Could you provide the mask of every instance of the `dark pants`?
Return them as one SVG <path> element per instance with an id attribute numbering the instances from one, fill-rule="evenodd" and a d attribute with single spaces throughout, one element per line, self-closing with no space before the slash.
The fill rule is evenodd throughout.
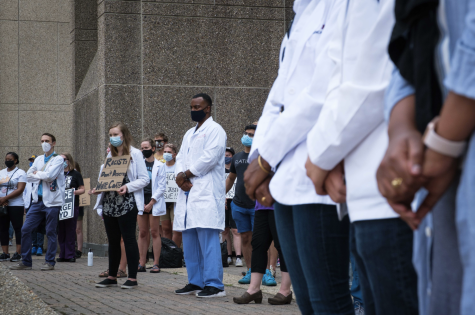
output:
<path id="1" fill-rule="evenodd" d="M 285 258 L 300 311 L 305 315 L 309 314 L 330 315 L 354 315 L 354 309 L 348 284 L 349 278 L 348 268 L 349 256 L 349 220 L 347 216 L 341 221 L 337 217 L 336 205 L 312 204 L 290 206 L 286 206 L 276 202 L 274 206 L 278 234 L 283 254 Z"/>
<path id="2" fill-rule="evenodd" d="M 32 246 L 35 247 L 44 249 L 43 248 L 44 238 L 44 234 L 39 232 L 38 233 L 39 227 L 38 229 L 34 229 L 32 233 Z"/>
<path id="3" fill-rule="evenodd" d="M 274 242 L 274 246 L 278 251 L 280 259 L 280 268 L 282 272 L 288 272 L 283 254 L 282 253 L 280 245 L 275 221 L 274 210 L 259 210 L 255 212 L 254 224 L 254 228 L 252 236 L 252 258 L 251 263 L 252 269 L 252 273 L 256 272 L 257 273 L 265 274 L 267 265 L 268 257 L 267 252 L 273 240 Z"/>
<path id="4" fill-rule="evenodd" d="M 109 275 L 116 278 L 121 258 L 121 248 L 120 244 L 122 236 L 124 243 L 128 266 L 128 274 L 129 278 L 136 278 L 139 261 L 139 252 L 135 232 L 136 234 L 136 226 L 138 211 L 136 210 L 132 210 L 121 216 L 117 217 L 111 217 L 104 215 L 103 217 L 106 231 L 109 243 L 109 247 L 108 251 L 109 255 Z"/>
<path id="5" fill-rule="evenodd" d="M 22 206 L 7 206 L 8 215 L 0 217 L 0 241 L 2 246 L 9 246 L 9 237 L 10 221 L 12 225 L 15 232 L 16 240 L 16 244 L 19 245 L 21 244 L 21 230 L 23 225 L 23 221 L 24 207 Z"/>
<path id="6" fill-rule="evenodd" d="M 357 221 L 351 225 L 351 248 L 357 265 L 360 283 L 362 289 L 365 312 L 368 315 L 407 315 L 418 314 L 417 285 L 417 277 L 412 262 L 413 232 L 406 223 L 399 218 L 388 219 Z"/>
<path id="7" fill-rule="evenodd" d="M 76 255 L 75 252 L 76 230 L 77 220 L 79 212 L 79 207 L 74 207 L 74 214 L 73 218 L 66 219 L 64 220 L 60 220 L 58 224 L 58 240 L 60 248 L 60 258 L 69 259 L 75 258 Z"/>
<path id="8" fill-rule="evenodd" d="M 354 302 L 358 302 L 363 306 L 364 306 L 361 287 L 360 284 L 358 272 L 356 265 L 356 262 L 352 253 L 350 251 L 350 260 L 352 272 L 352 276 L 351 293 L 352 297 L 353 295 Z"/>
<path id="9" fill-rule="evenodd" d="M 22 228 L 22 260 L 24 265 L 28 266 L 32 266 L 31 252 L 32 242 L 32 231 L 38 227 L 45 217 L 46 219 L 46 233 L 48 240 L 48 246 L 45 261 L 54 266 L 55 264 L 55 258 L 57 247 L 57 226 L 59 218 L 59 214 L 61 207 L 46 207 L 42 201 L 37 202 L 39 203 L 32 204 L 25 218 L 25 221 Z"/>

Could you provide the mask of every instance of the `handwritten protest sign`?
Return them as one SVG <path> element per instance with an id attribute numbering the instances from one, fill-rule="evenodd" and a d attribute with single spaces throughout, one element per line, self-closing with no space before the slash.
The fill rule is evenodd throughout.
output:
<path id="1" fill-rule="evenodd" d="M 226 195 L 226 199 L 233 199 L 235 194 L 235 188 L 237 180 L 238 179 L 236 179 L 232 187 L 228 192 Z M 225 174 L 225 178 L 226 180 L 229 175 L 229 173 L 227 173 Z"/>
<path id="2" fill-rule="evenodd" d="M 85 178 L 83 179 L 84 183 L 85 193 L 81 195 L 80 194 L 80 199 L 79 206 L 89 206 L 90 204 L 90 195 L 87 193 L 90 189 L 90 178 Z"/>
<path id="3" fill-rule="evenodd" d="M 75 189 L 73 188 L 74 189 L 69 189 L 65 190 L 65 202 L 62 207 L 59 214 L 59 220 L 63 220 L 73 218 L 74 216 L 74 193 Z"/>
<path id="4" fill-rule="evenodd" d="M 171 173 L 166 173 L 167 182 L 166 189 L 164 196 L 165 198 L 165 202 L 176 202 L 177 200 L 179 189 L 175 181 L 175 174 L 170 172 Z"/>
<path id="5" fill-rule="evenodd" d="M 130 159 L 130 155 L 125 156 L 121 156 L 106 158 L 98 183 L 96 187 L 96 192 L 117 191 L 122 185 L 123 180 L 125 176 L 129 165 Z"/>

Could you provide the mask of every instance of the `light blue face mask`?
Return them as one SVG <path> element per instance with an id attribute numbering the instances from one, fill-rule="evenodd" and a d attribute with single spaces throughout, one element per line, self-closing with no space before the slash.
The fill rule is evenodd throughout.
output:
<path id="1" fill-rule="evenodd" d="M 68 164 L 65 160 L 63 163 L 63 167 L 66 168 L 68 167 Z"/>
<path id="2" fill-rule="evenodd" d="M 252 145 L 252 141 L 254 140 L 247 135 L 243 135 L 243 137 L 241 139 L 242 144 L 247 147 L 251 147 Z"/>
<path id="3" fill-rule="evenodd" d="M 117 147 L 121 145 L 122 145 L 123 141 L 119 138 L 121 137 L 119 136 L 115 137 L 110 137 L 110 142 L 112 146 Z"/>
<path id="4" fill-rule="evenodd" d="M 173 157 L 172 153 L 165 153 L 164 152 L 163 157 L 167 162 L 172 160 L 173 158 Z"/>

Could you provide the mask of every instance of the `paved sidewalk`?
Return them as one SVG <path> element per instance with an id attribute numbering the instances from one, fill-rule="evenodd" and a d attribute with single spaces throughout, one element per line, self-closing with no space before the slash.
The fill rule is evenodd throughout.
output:
<path id="1" fill-rule="evenodd" d="M 212 314 L 223 315 L 231 313 L 236 314 L 299 314 L 298 308 L 294 300 L 291 305 L 279 306 L 268 305 L 267 300 L 272 294 L 264 294 L 263 304 L 236 305 L 231 298 L 244 294 L 245 289 L 227 284 L 225 288 L 227 294 L 226 298 L 199 299 L 194 296 L 181 296 L 173 294 L 175 289 L 183 287 L 187 282 L 186 276 L 171 269 L 172 273 L 162 270 L 160 274 L 138 273 L 138 279 L 139 285 L 137 289 L 125 290 L 119 288 L 111 288 L 99 289 L 94 287 L 94 283 L 100 280 L 98 274 L 107 269 L 108 262 L 107 258 L 94 258 L 94 267 L 87 267 L 87 258 L 78 259 L 76 263 L 57 263 L 54 271 L 40 271 L 40 264 L 44 261 L 44 257 L 34 257 L 33 270 L 11 272 L 16 276 L 47 304 L 60 314 Z M 234 273 L 245 268 L 237 268 L 233 266 L 224 270 Z M 14 263 L 8 262 L 2 262 L 6 267 Z M 119 279 L 119 284 L 125 281 L 125 279 Z"/>

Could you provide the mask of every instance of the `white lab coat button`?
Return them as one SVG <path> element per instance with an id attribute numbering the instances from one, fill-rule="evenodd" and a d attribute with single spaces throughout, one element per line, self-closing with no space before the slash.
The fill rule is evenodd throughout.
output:
<path id="1" fill-rule="evenodd" d="M 290 95 L 294 95 L 295 94 L 295 90 L 292 88 L 291 87 L 288 91 L 288 92 Z"/>
<path id="2" fill-rule="evenodd" d="M 431 237 L 431 228 L 430 227 L 426 227 L 425 232 L 427 237 Z"/>

